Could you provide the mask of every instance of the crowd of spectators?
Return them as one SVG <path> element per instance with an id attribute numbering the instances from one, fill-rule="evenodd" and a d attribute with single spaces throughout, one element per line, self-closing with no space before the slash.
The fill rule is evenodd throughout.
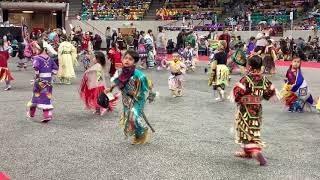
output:
<path id="1" fill-rule="evenodd" d="M 156 13 L 157 19 L 166 20 L 179 20 L 183 18 L 188 19 L 196 19 L 194 20 L 203 19 L 207 19 L 212 20 L 216 14 L 222 14 L 225 10 L 221 7 L 219 7 L 217 1 L 201 0 L 193 1 L 171 0 L 167 0 L 162 8 L 158 9 L 157 9 Z"/>
<path id="2" fill-rule="evenodd" d="M 142 20 L 144 16 L 148 10 L 150 6 L 151 0 L 144 0 L 146 1 L 138 0 L 106 0 L 102 2 L 96 2 L 98 1 L 91 2 L 87 0 L 82 0 L 82 5 L 80 15 L 77 19 L 88 20 Z"/>
<path id="3" fill-rule="evenodd" d="M 249 26 L 249 15 L 251 18 L 251 23 L 253 26 L 262 23 L 272 26 L 283 25 L 290 25 L 290 12 L 294 12 L 294 17 L 295 19 L 301 15 L 303 15 L 317 3 L 317 1 L 297 0 L 282 0 L 284 1 L 276 0 L 264 0 L 260 1 L 254 0 L 250 0 L 234 1 L 227 4 L 226 3 L 224 8 L 231 9 L 232 14 L 231 12 L 230 16 L 225 19 L 225 25 L 233 25 L 239 27 L 242 29 Z"/>

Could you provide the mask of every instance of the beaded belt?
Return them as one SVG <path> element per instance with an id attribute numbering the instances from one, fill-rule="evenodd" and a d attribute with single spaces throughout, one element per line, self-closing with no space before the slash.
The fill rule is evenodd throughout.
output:
<path id="1" fill-rule="evenodd" d="M 62 54 L 71 54 L 71 51 L 62 51 Z"/>
<path id="2" fill-rule="evenodd" d="M 257 96 L 249 95 L 245 95 L 247 96 L 243 96 L 241 99 L 241 102 L 244 104 L 261 104 L 261 97 Z"/>

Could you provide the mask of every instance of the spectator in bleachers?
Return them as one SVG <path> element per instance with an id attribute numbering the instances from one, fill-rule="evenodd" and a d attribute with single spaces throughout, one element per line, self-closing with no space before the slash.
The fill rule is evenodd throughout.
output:
<path id="1" fill-rule="evenodd" d="M 81 13 L 80 17 L 81 19 L 102 20 L 111 20 L 115 19 L 136 20 L 143 18 L 146 12 L 149 8 L 150 0 L 141 1 L 139 0 L 135 1 L 127 0 L 112 1 L 108 1 L 101 3 L 84 1 L 84 0 L 82 2 Z"/>

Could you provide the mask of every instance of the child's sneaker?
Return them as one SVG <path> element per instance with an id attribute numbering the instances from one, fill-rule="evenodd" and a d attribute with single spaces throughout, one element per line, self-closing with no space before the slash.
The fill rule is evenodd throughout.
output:
<path id="1" fill-rule="evenodd" d="M 8 85 L 4 90 L 4 91 L 8 91 L 11 90 L 12 86 L 11 88 L 11 85 Z"/>
<path id="2" fill-rule="evenodd" d="M 100 111 L 98 110 L 96 110 L 92 113 L 95 115 L 100 115 Z"/>
<path id="3" fill-rule="evenodd" d="M 40 122 L 44 123 L 47 123 L 52 120 L 52 117 L 49 117 L 44 119 Z"/>
<path id="4" fill-rule="evenodd" d="M 294 110 L 292 106 L 290 106 L 287 111 L 290 112 L 294 112 Z"/>
<path id="5" fill-rule="evenodd" d="M 103 116 L 107 111 L 107 109 L 103 108 L 101 108 L 100 111 L 100 116 Z"/>
<path id="6" fill-rule="evenodd" d="M 30 119 L 34 117 L 34 115 L 33 117 L 30 113 L 30 111 L 27 111 L 26 115 L 27 119 Z"/>
<path id="7" fill-rule="evenodd" d="M 260 166 L 266 166 L 267 165 L 267 161 L 263 156 L 261 152 L 253 152 L 252 155 L 259 163 Z"/>

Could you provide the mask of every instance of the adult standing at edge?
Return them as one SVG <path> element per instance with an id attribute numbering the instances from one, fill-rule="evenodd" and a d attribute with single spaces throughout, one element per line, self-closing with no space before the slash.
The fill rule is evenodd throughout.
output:
<path id="1" fill-rule="evenodd" d="M 71 79 L 76 77 L 75 74 L 74 65 L 78 64 L 77 63 L 77 52 L 76 48 L 72 45 L 70 41 L 70 37 L 68 37 L 65 35 L 62 36 L 63 42 L 59 45 L 58 52 L 58 57 L 59 65 L 58 74 L 57 74 L 62 84 L 71 84 Z"/>
<path id="2" fill-rule="evenodd" d="M 227 45 L 226 44 L 225 51 L 227 55 L 229 53 L 230 45 L 231 38 L 229 34 L 227 29 L 226 28 L 221 36 L 220 34 L 219 40 L 223 40 L 226 41 Z"/>
<path id="3" fill-rule="evenodd" d="M 153 68 L 155 64 L 154 59 L 154 40 L 153 36 L 152 31 L 153 30 L 149 29 L 147 34 L 144 37 L 146 46 L 147 56 L 147 67 L 149 68 Z"/>
<path id="4" fill-rule="evenodd" d="M 110 27 L 108 26 L 106 29 L 105 35 L 106 41 L 106 52 L 108 52 L 109 51 L 112 39 L 112 35 L 113 35 Z"/>
<path id="5" fill-rule="evenodd" d="M 184 41 L 185 31 L 183 28 L 182 31 L 178 34 L 177 39 L 177 48 L 176 46 L 177 50 L 176 48 L 177 52 L 178 50 L 184 48 Z"/>
<path id="6" fill-rule="evenodd" d="M 113 42 L 117 43 L 118 34 L 117 33 L 116 29 L 112 29 L 112 39 L 111 37 L 112 41 Z"/>
<path id="7" fill-rule="evenodd" d="M 159 32 L 157 36 L 156 43 L 156 61 L 158 68 L 158 70 L 160 70 L 164 67 L 162 67 L 162 63 L 166 58 L 166 45 L 167 39 L 165 33 L 163 32 L 164 30 L 162 26 L 159 26 L 158 28 Z"/>

